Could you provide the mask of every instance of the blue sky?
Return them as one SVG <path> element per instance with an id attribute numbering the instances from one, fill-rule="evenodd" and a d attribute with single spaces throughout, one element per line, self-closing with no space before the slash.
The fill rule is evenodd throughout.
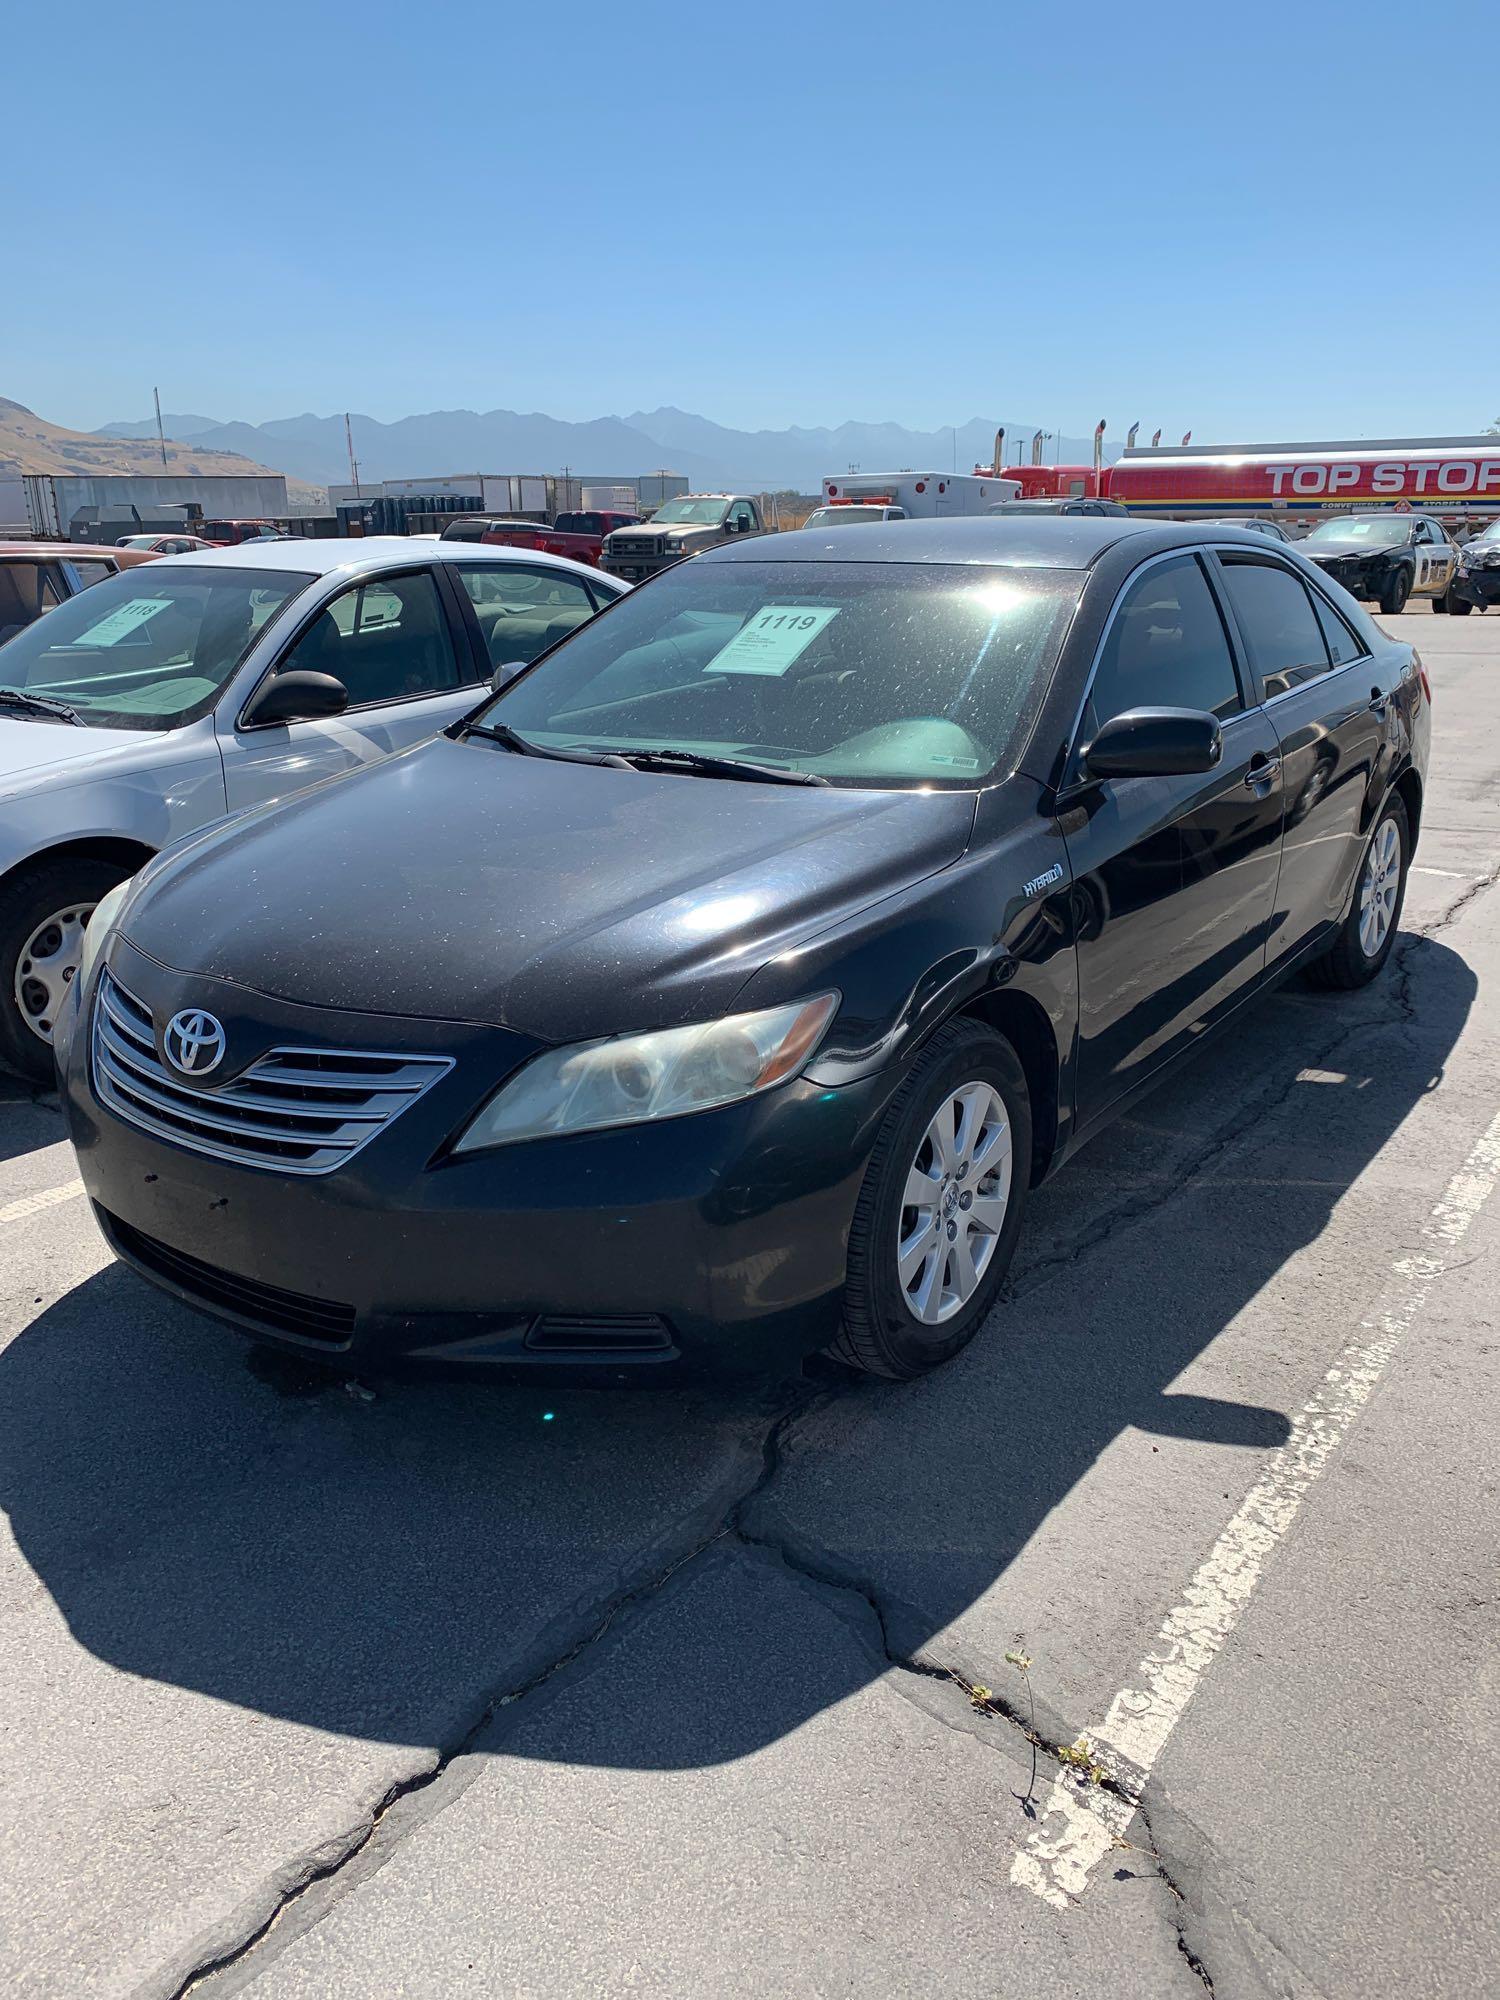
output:
<path id="1" fill-rule="evenodd" d="M 1411 6 L 1334 0 L 1299 8 L 1108 5 L 662 4 L 330 5 L 259 0 L 250 8 L 20 10 L 6 27 L 6 310 L 0 323 L 0 392 L 80 428 L 148 413 L 153 382 L 168 409 L 250 420 L 351 407 L 383 419 L 438 407 L 535 409 L 573 419 L 673 403 L 740 427 L 889 419 L 929 428 L 987 413 L 1085 432 L 1097 417 L 1220 439 L 1466 432 L 1500 416 L 1500 255 L 1483 142 L 1500 63 L 1500 9 L 1436 9 L 1415 48 Z"/>

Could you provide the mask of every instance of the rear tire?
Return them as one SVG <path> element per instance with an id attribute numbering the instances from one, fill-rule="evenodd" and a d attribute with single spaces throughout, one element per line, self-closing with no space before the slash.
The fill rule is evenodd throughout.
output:
<path id="1" fill-rule="evenodd" d="M 1471 600 L 1460 596 L 1450 590 L 1447 601 L 1447 608 L 1451 615 L 1462 617 L 1469 616 L 1474 607 Z"/>
<path id="2" fill-rule="evenodd" d="M 995 1302 L 1020 1233 L 1031 1167 L 1031 1107 L 1025 1076 L 1010 1043 L 977 1021 L 960 1019 L 937 1031 L 917 1058 L 886 1114 L 869 1163 L 850 1230 L 842 1330 L 829 1351 L 849 1366 L 886 1379 L 910 1380 L 947 1361 L 970 1341 Z"/>
<path id="3" fill-rule="evenodd" d="M 127 876 L 117 864 L 91 859 L 62 857 L 24 871 L 0 889 L 0 1059 L 31 1081 L 50 1084 L 54 1079 L 51 1031 L 53 1017 L 76 973 L 82 924 L 102 897 Z"/>
<path id="4" fill-rule="evenodd" d="M 1399 795 L 1393 794 L 1386 802 L 1373 829 L 1360 868 L 1351 909 L 1332 947 L 1307 967 L 1310 982 L 1325 989 L 1354 990 L 1371 982 L 1382 970 L 1392 950 L 1400 920 L 1410 860 L 1410 833 L 1407 812 Z M 1384 912 L 1380 925 L 1371 925 L 1371 906 L 1378 902 Z M 1394 828 L 1395 846 L 1393 855 L 1387 829 Z"/>
<path id="5" fill-rule="evenodd" d="M 1439 596 L 1435 596 L 1429 600 L 1431 611 L 1436 614 L 1447 614 L 1451 608 L 1446 594 Z"/>
<path id="6" fill-rule="evenodd" d="M 1379 609 L 1387 615 L 1397 615 L 1404 609 L 1410 594 L 1412 582 L 1412 572 L 1405 568 L 1400 568 L 1383 590 L 1379 599 Z"/>

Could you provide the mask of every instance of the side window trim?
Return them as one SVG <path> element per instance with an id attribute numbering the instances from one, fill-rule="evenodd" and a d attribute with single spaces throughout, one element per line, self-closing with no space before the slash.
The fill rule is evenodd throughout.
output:
<path id="1" fill-rule="evenodd" d="M 433 569 L 440 597 L 454 632 L 455 650 L 461 661 L 467 659 L 473 678 L 460 681 L 460 687 L 487 686 L 491 676 L 487 647 L 469 594 L 456 574 L 457 564 L 447 559 L 433 563 Z"/>
<path id="2" fill-rule="evenodd" d="M 1138 582 L 1153 569 L 1186 557 L 1197 561 L 1222 625 L 1241 704 L 1236 714 L 1222 720 L 1226 728 L 1259 705 L 1250 695 L 1258 693 L 1258 686 L 1251 672 L 1214 563 L 1203 560 L 1209 552 L 1199 544 L 1162 551 L 1137 565 L 1125 578 L 1112 601 L 1100 633 L 1069 734 L 1059 798 L 1080 788 L 1089 781 L 1079 775 L 1080 732 L 1101 664 L 1123 602 Z"/>
<path id="3" fill-rule="evenodd" d="M 262 728 L 298 728 L 299 722 L 245 725 L 244 714 L 261 687 L 279 672 L 324 612 L 340 599 L 351 592 L 409 576 L 422 575 L 432 577 L 441 612 L 447 622 L 456 668 L 461 667 L 464 647 L 460 646 L 460 634 L 453 626 L 441 580 L 433 574 L 439 564 L 406 563 L 338 581 L 336 588 L 320 593 L 241 700 L 233 725 L 235 734 Z M 452 689 L 424 690 L 405 696 L 390 697 L 349 706 L 341 715 L 353 716 L 378 708 L 403 706 L 415 701 L 434 699 L 445 693 L 461 693 L 468 684 L 459 681 Z"/>

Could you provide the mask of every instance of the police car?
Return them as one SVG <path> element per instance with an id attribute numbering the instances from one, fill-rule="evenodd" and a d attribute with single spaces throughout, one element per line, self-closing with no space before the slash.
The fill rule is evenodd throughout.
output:
<path id="1" fill-rule="evenodd" d="M 1458 568 L 1459 551 L 1440 522 L 1423 514 L 1393 511 L 1335 517 L 1321 521 L 1297 544 L 1298 552 L 1314 562 L 1355 597 L 1373 601 L 1388 615 L 1399 613 L 1413 596 L 1428 598 L 1434 611 L 1449 611 L 1453 602 L 1452 588 Z"/>

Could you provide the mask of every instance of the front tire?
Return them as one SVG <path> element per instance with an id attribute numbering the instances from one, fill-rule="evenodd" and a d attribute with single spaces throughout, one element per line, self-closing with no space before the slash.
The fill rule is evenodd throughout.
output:
<path id="1" fill-rule="evenodd" d="M 84 926 L 98 901 L 127 874 L 115 864 L 97 860 L 63 857 L 26 870 L 0 889 L 0 1058 L 33 1082 L 53 1082 L 52 1030 L 57 1011 L 66 1001 L 77 970 Z"/>
<path id="2" fill-rule="evenodd" d="M 1412 572 L 1404 567 L 1399 569 L 1382 590 L 1379 599 L 1379 609 L 1387 615 L 1397 615 L 1403 610 L 1409 598 L 1412 581 Z"/>
<path id="3" fill-rule="evenodd" d="M 937 1031 L 917 1058 L 882 1123 L 851 1224 L 842 1329 L 831 1350 L 835 1357 L 864 1372 L 894 1380 L 911 1380 L 951 1358 L 969 1342 L 995 1301 L 1020 1233 L 1031 1164 L 1031 1107 L 1024 1072 L 1009 1042 L 977 1021 L 962 1019 Z"/>
<path id="4" fill-rule="evenodd" d="M 1450 589 L 1447 599 L 1447 609 L 1451 615 L 1462 617 L 1469 616 L 1474 607 L 1472 602 L 1469 598 L 1460 596 L 1454 591 Z"/>
<path id="5" fill-rule="evenodd" d="M 1326 989 L 1354 990 L 1371 982 L 1383 968 L 1393 948 L 1404 899 L 1410 856 L 1410 832 L 1406 809 L 1398 794 L 1385 803 L 1366 848 L 1351 909 L 1331 949 L 1307 968 L 1311 982 Z"/>

